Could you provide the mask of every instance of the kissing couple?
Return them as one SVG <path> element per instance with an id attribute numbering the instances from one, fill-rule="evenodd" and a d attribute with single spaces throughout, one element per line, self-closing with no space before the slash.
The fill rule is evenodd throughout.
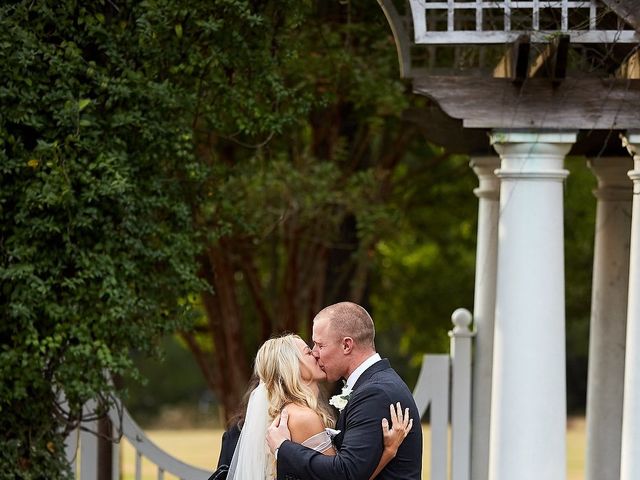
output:
<path id="1" fill-rule="evenodd" d="M 373 320 L 364 308 L 352 302 L 343 302 L 324 308 L 313 320 L 312 349 L 298 335 L 288 335 L 268 340 L 259 350 L 255 360 L 254 373 L 259 383 L 251 392 L 237 442 L 230 460 L 232 430 L 225 432 L 218 472 L 211 479 L 245 480 L 321 480 L 334 479 L 367 480 L 375 478 L 390 480 L 420 480 L 422 461 L 422 435 L 420 416 L 410 390 L 386 360 L 376 352 L 374 341 L 375 331 Z M 336 411 L 320 398 L 319 382 L 334 382 L 341 379 L 346 381 L 341 393 L 329 401 L 340 412 L 335 420 Z"/>

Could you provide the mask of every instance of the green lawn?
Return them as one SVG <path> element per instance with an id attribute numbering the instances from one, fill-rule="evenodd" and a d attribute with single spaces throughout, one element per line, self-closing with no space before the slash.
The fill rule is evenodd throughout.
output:
<path id="1" fill-rule="evenodd" d="M 150 430 L 148 433 L 151 439 L 162 448 L 183 461 L 212 471 L 218 459 L 222 430 L 208 429 L 210 430 Z M 579 480 L 583 478 L 585 443 L 585 425 L 584 418 L 570 418 L 568 424 L 567 447 L 567 480 Z M 133 480 L 134 476 L 135 462 L 133 448 L 125 441 L 122 453 L 122 468 L 125 480 Z M 423 479 L 428 480 L 429 444 L 429 430 L 426 425 L 424 429 L 425 439 L 425 454 L 423 458 Z M 157 480 L 157 470 L 147 462 L 143 460 L 143 480 Z M 172 479 L 177 477 L 165 474 L 165 479 Z"/>

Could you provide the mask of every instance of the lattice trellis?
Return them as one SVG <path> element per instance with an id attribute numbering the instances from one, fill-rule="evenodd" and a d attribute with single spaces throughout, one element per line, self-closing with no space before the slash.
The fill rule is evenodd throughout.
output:
<path id="1" fill-rule="evenodd" d="M 571 36 L 571 43 L 640 43 L 640 36 L 630 27 L 618 19 L 603 5 L 595 0 L 573 1 L 565 0 L 549 1 L 535 0 L 521 1 L 451 0 L 443 1 L 409 0 L 413 20 L 414 40 L 416 44 L 487 44 L 510 43 L 523 34 L 529 35 L 532 42 L 548 42 L 560 34 Z"/>

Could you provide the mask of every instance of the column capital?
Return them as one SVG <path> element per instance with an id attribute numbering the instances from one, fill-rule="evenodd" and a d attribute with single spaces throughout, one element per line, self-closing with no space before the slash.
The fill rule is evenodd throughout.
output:
<path id="1" fill-rule="evenodd" d="M 515 144 L 522 143 L 536 143 L 567 144 L 571 145 L 576 142 L 577 136 L 577 132 L 573 131 L 558 131 L 554 132 L 548 131 L 523 131 L 501 130 L 493 130 L 490 136 L 490 141 L 492 145 L 498 144 L 509 143 Z"/>
<path id="2" fill-rule="evenodd" d="M 469 165 L 474 171 L 478 177 L 480 186 L 473 191 L 478 198 L 484 198 L 490 200 L 498 201 L 500 188 L 499 180 L 494 172 L 500 167 L 500 158 L 496 155 L 488 156 L 472 156 L 470 160 Z"/>
<path id="3" fill-rule="evenodd" d="M 567 176 L 569 172 L 562 168 L 565 156 L 571 148 L 577 137 L 577 132 L 500 131 L 496 130 L 490 135 L 491 143 L 502 159 L 501 169 L 496 172 L 497 176 L 501 178 L 507 178 L 533 180 L 548 180 L 563 181 Z"/>
<path id="4" fill-rule="evenodd" d="M 632 184 L 629 180 L 628 172 L 633 166 L 633 162 L 631 158 L 627 157 L 600 157 L 587 160 L 587 165 L 593 173 L 597 180 L 598 184 L 597 188 L 593 190 L 594 196 L 600 200 L 609 201 L 631 201 Z"/>
<path id="5" fill-rule="evenodd" d="M 634 194 L 640 194 L 640 130 L 631 130 L 620 135 L 623 145 L 633 157 L 634 161 L 634 169 L 628 172 L 629 178 L 634 182 Z"/>
<path id="6" fill-rule="evenodd" d="M 640 130 L 630 130 L 620 135 L 623 147 L 625 147 L 632 156 L 636 156 L 640 155 Z"/>

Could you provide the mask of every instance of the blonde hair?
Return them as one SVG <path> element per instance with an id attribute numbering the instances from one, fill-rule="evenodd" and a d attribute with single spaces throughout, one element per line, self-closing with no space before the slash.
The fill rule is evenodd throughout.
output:
<path id="1" fill-rule="evenodd" d="M 334 418 L 332 412 L 326 404 L 319 400 L 315 392 L 307 385 L 302 382 L 299 351 L 295 343 L 299 336 L 292 334 L 267 340 L 258 351 L 255 360 L 254 373 L 265 383 L 269 405 L 269 419 L 275 418 L 287 404 L 292 403 L 308 407 L 317 412 L 325 426 L 333 426 Z"/>

